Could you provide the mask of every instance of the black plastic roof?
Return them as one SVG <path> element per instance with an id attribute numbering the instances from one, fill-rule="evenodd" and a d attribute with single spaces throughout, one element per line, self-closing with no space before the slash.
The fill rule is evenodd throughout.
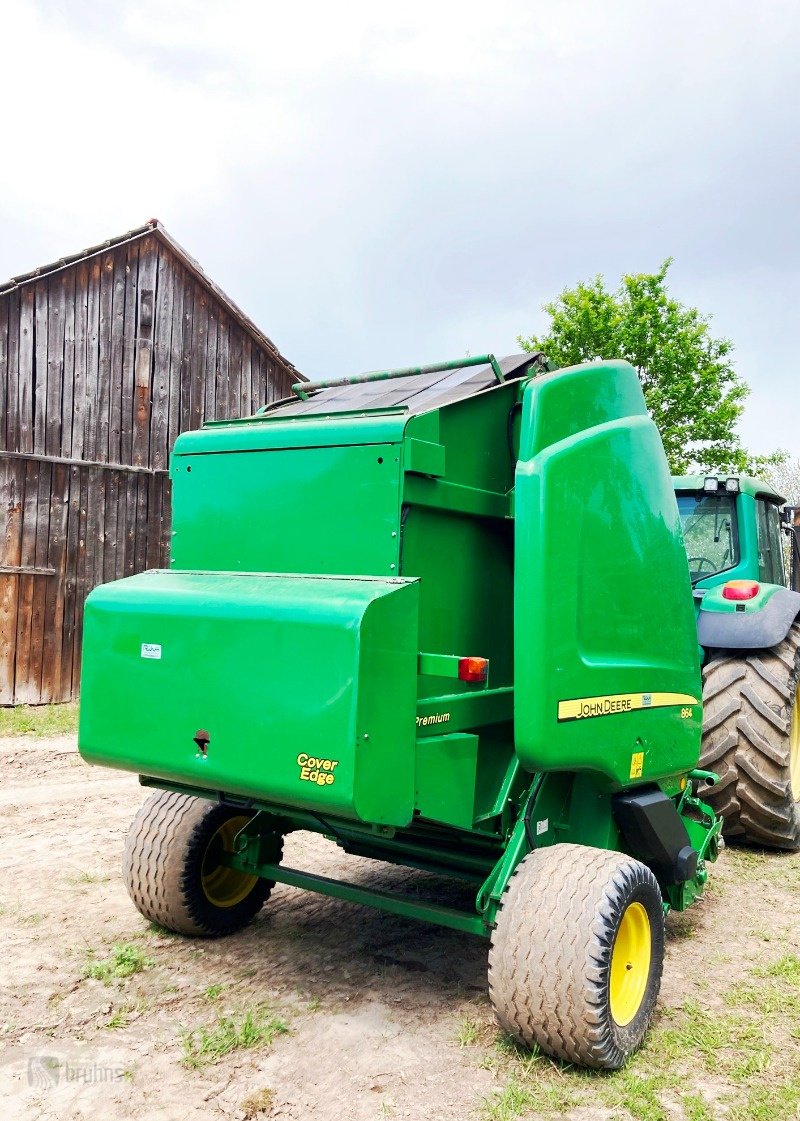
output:
<path id="1" fill-rule="evenodd" d="M 480 366 L 470 366 L 448 371 L 361 382 L 314 391 L 307 401 L 296 397 L 288 398 L 271 406 L 266 414 L 269 418 L 330 414 L 402 408 L 411 415 L 429 411 L 467 398 L 497 385 L 497 379 L 490 364 Z M 527 353 L 509 356 L 498 360 L 504 375 L 510 380 L 524 376 L 537 360 L 537 355 Z"/>

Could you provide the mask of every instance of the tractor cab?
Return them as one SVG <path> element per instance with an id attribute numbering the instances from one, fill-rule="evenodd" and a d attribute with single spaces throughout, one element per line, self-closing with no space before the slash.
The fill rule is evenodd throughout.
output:
<path id="1" fill-rule="evenodd" d="M 783 550 L 781 509 L 786 500 L 765 482 L 744 476 L 679 476 L 673 479 L 687 552 L 692 586 L 700 592 L 736 580 L 745 580 L 786 587 L 787 579 Z"/>

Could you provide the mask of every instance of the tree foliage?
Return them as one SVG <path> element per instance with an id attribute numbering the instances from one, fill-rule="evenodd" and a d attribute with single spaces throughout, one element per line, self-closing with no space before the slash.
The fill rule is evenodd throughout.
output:
<path id="1" fill-rule="evenodd" d="M 626 358 L 637 370 L 648 408 L 661 434 L 672 471 L 678 475 L 692 469 L 758 473 L 781 460 L 781 453 L 768 457 L 751 457 L 742 446 L 735 428 L 750 389 L 731 365 L 732 341 L 712 335 L 707 317 L 669 297 L 666 280 L 672 260 L 667 258 L 658 272 L 624 275 L 616 292 L 608 289 L 602 276 L 564 291 L 543 309 L 550 315 L 549 328 L 544 336 L 518 337 L 525 350 L 541 350 L 559 367 L 602 358 Z"/>

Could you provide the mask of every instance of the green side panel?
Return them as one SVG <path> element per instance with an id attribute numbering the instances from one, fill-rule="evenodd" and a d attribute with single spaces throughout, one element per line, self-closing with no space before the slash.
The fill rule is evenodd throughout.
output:
<path id="1" fill-rule="evenodd" d="M 679 773 L 695 766 L 700 752 L 701 687 L 693 605 L 677 507 L 660 438 L 648 415 L 635 372 L 626 362 L 612 362 L 545 375 L 529 384 L 524 393 L 520 456 L 516 476 L 515 611 L 515 741 L 520 761 L 530 770 L 598 771 L 614 787 Z"/>
<path id="2" fill-rule="evenodd" d="M 173 492 L 173 527 L 171 563 L 177 569 L 298 573 L 396 575 L 399 561 L 400 447 L 390 444 L 228 451 L 223 454 L 174 454 L 171 464 Z M 181 438 L 179 448 L 192 446 Z"/>
<path id="3" fill-rule="evenodd" d="M 513 522 L 483 519 L 409 504 L 403 514 L 402 574 L 420 578 L 420 649 L 431 654 L 486 657 L 490 660 L 490 687 L 512 684 L 513 631 L 512 626 L 513 574 Z M 471 692 L 480 687 L 453 680 L 444 690 L 440 676 L 424 675 L 419 678 L 420 698 L 444 693 Z"/>
<path id="4" fill-rule="evenodd" d="M 467 734 L 453 734 L 424 739 L 418 742 L 416 760 L 416 805 L 420 816 L 429 820 L 471 830 L 473 825 L 479 736 Z"/>
<path id="5" fill-rule="evenodd" d="M 281 419 L 268 415 L 229 422 L 210 422 L 201 429 L 183 433 L 177 438 L 174 448 L 174 455 L 230 453 L 236 451 L 256 451 L 268 449 L 309 448 L 325 446 L 372 445 L 398 442 L 402 438 L 407 419 L 405 412 L 393 415 L 387 414 L 368 416 L 361 415 L 330 418 L 318 415 L 313 415 Z"/>
<path id="6" fill-rule="evenodd" d="M 275 805 L 396 826 L 407 826 L 413 814 L 418 588 L 414 581 L 152 571 L 96 588 L 86 602 L 79 746 L 84 759 L 192 787 L 263 799 Z M 199 728 L 211 736 L 206 754 L 193 741 Z"/>

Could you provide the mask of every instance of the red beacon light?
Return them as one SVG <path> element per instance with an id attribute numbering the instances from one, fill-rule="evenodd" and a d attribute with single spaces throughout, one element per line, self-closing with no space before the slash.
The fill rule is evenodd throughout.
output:
<path id="1" fill-rule="evenodd" d="M 759 582 L 754 580 L 740 579 L 728 581 L 723 587 L 722 594 L 724 599 L 738 601 L 744 601 L 753 599 L 758 593 L 760 589 Z"/>
<path id="2" fill-rule="evenodd" d="M 460 681 L 475 683 L 486 682 L 488 674 L 488 660 L 480 657 L 461 657 L 458 663 L 458 677 Z"/>

